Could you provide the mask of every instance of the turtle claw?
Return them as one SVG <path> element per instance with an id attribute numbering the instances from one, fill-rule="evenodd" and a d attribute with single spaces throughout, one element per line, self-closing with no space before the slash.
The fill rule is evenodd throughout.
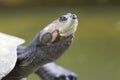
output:
<path id="1" fill-rule="evenodd" d="M 67 75 L 63 73 L 63 74 L 54 78 L 54 80 L 77 80 L 77 76 L 75 74 L 71 74 L 71 73 Z"/>
<path id="2" fill-rule="evenodd" d="M 69 78 L 71 80 L 77 80 L 77 76 L 75 75 L 70 75 Z"/>
<path id="3" fill-rule="evenodd" d="M 65 76 L 67 75 L 61 75 L 63 76 L 55 77 L 54 80 L 77 80 L 77 77 L 73 75 Z"/>
<path id="4" fill-rule="evenodd" d="M 63 74 L 62 76 L 58 76 L 53 79 L 55 80 L 65 80 L 65 76 Z"/>
<path id="5" fill-rule="evenodd" d="M 77 77 L 73 75 L 68 76 L 62 75 L 63 76 L 55 77 L 54 80 L 77 80 Z"/>

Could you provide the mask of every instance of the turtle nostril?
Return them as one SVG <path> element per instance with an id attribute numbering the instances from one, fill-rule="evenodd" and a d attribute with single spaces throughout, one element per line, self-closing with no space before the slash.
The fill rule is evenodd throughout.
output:
<path id="1" fill-rule="evenodd" d="M 73 19 L 77 19 L 77 17 L 74 13 L 72 16 Z"/>

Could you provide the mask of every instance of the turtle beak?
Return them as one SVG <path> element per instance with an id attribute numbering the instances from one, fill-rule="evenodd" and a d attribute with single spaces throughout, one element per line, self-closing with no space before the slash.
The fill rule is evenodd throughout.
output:
<path id="1" fill-rule="evenodd" d="M 65 36 L 65 37 L 70 35 L 74 33 L 76 31 L 78 24 L 78 20 L 76 15 L 74 14 L 69 13 L 63 16 L 67 17 L 68 20 L 66 21 L 62 27 L 61 26 L 59 30 L 60 36 Z"/>

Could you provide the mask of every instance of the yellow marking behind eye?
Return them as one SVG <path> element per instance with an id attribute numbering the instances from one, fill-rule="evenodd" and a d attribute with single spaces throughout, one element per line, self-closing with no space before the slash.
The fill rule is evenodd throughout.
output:
<path id="1" fill-rule="evenodd" d="M 57 30 L 56 30 L 52 32 L 52 37 L 51 41 L 50 41 L 46 44 L 49 45 L 53 43 L 56 39 L 58 35 L 59 34 Z"/>
<path id="2" fill-rule="evenodd" d="M 51 42 L 54 42 L 58 35 L 58 31 L 55 30 L 52 34 L 52 38 Z"/>

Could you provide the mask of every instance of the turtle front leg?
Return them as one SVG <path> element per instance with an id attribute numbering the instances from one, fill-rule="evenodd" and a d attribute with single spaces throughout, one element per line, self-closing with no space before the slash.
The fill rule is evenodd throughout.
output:
<path id="1" fill-rule="evenodd" d="M 77 75 L 74 73 L 66 69 L 65 69 L 62 67 L 54 63 L 49 63 L 43 66 L 43 67 L 36 71 L 36 73 L 40 78 L 41 76 L 42 80 L 77 80 Z"/>

